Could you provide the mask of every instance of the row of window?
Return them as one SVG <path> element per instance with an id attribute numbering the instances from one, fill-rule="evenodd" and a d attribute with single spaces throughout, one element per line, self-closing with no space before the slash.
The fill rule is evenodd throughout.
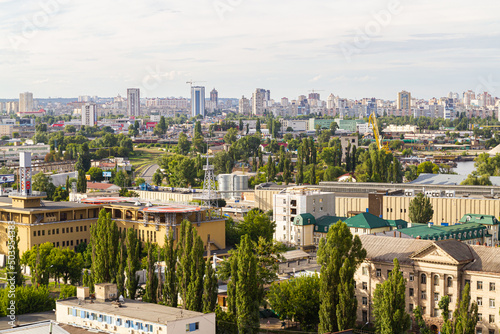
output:
<path id="1" fill-rule="evenodd" d="M 48 229 L 47 232 L 48 235 L 54 235 L 59 234 L 60 230 L 59 228 L 56 228 L 52 229 Z M 81 226 L 76 226 L 75 228 L 76 232 L 85 232 L 87 231 L 87 227 L 88 226 L 85 225 Z M 33 235 L 34 237 L 39 236 L 45 236 L 45 230 L 36 230 L 38 231 L 33 231 Z M 61 228 L 61 232 L 62 234 L 67 233 L 73 233 L 73 227 L 67 227 L 65 228 Z"/>
<path id="2" fill-rule="evenodd" d="M 495 308 L 495 300 L 494 298 L 490 298 L 489 301 L 489 307 L 491 308 Z M 481 297 L 477 297 L 476 301 L 478 306 L 483 306 L 483 298 Z"/>
<path id="3" fill-rule="evenodd" d="M 95 313 L 74 308 L 68 308 L 68 315 L 83 318 L 81 319 L 95 320 L 99 322 L 123 327 L 137 330 L 141 330 L 147 332 L 153 332 L 154 328 L 153 324 L 145 324 L 141 322 L 137 321 L 129 320 L 124 320 L 121 318 Z"/>
<path id="4" fill-rule="evenodd" d="M 483 332 L 482 328 L 476 328 L 476 334 L 483 334 Z M 493 329 L 489 329 L 488 332 L 488 334 L 495 334 L 495 330 Z"/>

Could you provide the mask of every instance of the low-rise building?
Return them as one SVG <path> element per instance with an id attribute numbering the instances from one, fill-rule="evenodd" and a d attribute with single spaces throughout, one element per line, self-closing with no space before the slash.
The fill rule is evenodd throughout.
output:
<path id="1" fill-rule="evenodd" d="M 470 293 L 471 301 L 475 301 L 478 305 L 479 321 L 476 327 L 476 333 L 492 333 L 497 334 L 500 323 L 496 303 L 500 298 L 500 289 L 495 289 L 500 283 L 500 248 L 492 247 L 471 245 L 452 239 L 436 241 L 407 238 L 396 238 L 368 235 L 359 236 L 367 253 L 365 261 L 359 266 L 355 274 L 356 288 L 356 295 L 358 302 L 357 321 L 361 324 L 368 322 L 373 323 L 373 299 L 376 286 L 385 281 L 392 270 L 394 257 L 399 260 L 401 272 L 406 280 L 406 311 L 410 313 L 418 306 L 422 307 L 423 318 L 430 327 L 432 331 L 437 332 L 441 329 L 442 319 L 438 305 L 441 298 L 446 295 L 450 297 L 450 310 L 454 310 L 466 284 L 470 284 Z"/>
<path id="2" fill-rule="evenodd" d="M 88 299 L 88 288 L 78 288 L 78 296 L 56 301 L 56 319 L 58 323 L 66 324 L 94 331 L 122 334 L 141 333 L 175 333 L 194 332 L 202 334 L 215 334 L 216 321 L 215 313 L 203 313 L 133 300 L 125 299 L 117 295 L 117 289 L 115 284 L 95 284 L 95 299 Z"/>

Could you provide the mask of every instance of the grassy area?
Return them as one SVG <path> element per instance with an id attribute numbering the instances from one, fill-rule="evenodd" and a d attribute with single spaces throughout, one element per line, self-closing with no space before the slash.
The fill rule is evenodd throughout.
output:
<path id="1" fill-rule="evenodd" d="M 165 154 L 164 150 L 160 148 L 134 148 L 134 155 L 128 158 L 136 171 L 141 171 L 139 170 L 146 167 L 146 166 L 157 162 L 158 158 Z"/>

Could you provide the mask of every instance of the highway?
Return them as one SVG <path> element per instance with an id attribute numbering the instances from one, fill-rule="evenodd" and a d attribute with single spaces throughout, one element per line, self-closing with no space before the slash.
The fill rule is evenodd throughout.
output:
<path id="1" fill-rule="evenodd" d="M 152 182 L 152 178 L 157 169 L 161 167 L 157 164 L 152 164 L 145 168 L 145 170 L 141 173 L 140 177 L 145 178 L 143 179 L 147 182 L 145 183 L 150 183 Z"/>

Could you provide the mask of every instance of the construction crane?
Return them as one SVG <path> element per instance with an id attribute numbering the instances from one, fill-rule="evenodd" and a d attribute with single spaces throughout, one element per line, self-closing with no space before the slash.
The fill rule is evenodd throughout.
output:
<path id="1" fill-rule="evenodd" d="M 207 81 L 197 81 L 189 80 L 191 81 L 186 81 L 186 83 L 189 83 L 191 87 L 192 87 L 194 83 L 205 82 Z"/>
<path id="2" fill-rule="evenodd" d="M 375 113 L 373 112 L 372 112 L 369 117 L 369 124 L 371 124 L 373 129 L 374 136 L 376 141 L 377 147 L 379 150 L 383 150 L 386 152 L 390 152 L 390 150 L 388 146 L 388 143 L 383 144 L 383 137 L 379 134 L 378 125 Z"/>

